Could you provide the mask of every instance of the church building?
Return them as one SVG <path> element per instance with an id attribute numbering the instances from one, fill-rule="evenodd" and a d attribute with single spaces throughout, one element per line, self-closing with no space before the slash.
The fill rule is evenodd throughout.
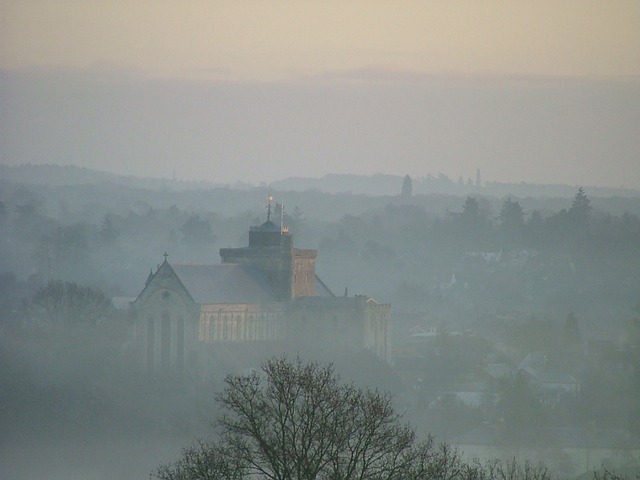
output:
<path id="1" fill-rule="evenodd" d="M 167 254 L 155 272 L 149 274 L 144 288 L 131 305 L 136 350 L 149 371 L 176 372 L 199 365 L 206 368 L 208 355 L 217 348 L 227 348 L 231 345 L 278 341 L 304 349 L 331 349 L 354 352 L 368 350 L 387 363 L 391 361 L 390 305 L 379 303 L 365 295 L 336 297 L 315 273 L 317 250 L 293 248 L 293 236 L 286 228 L 271 222 L 271 207 L 269 203 L 267 222 L 249 229 L 249 245 L 245 247 L 220 249 L 221 264 L 170 264 Z"/>

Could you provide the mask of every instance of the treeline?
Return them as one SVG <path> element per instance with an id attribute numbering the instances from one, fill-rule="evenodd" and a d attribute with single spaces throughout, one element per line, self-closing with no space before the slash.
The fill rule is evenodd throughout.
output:
<path id="1" fill-rule="evenodd" d="M 612 213 L 595 207 L 582 188 L 560 210 L 530 210 L 530 200 L 507 197 L 500 201 L 485 197 L 448 198 L 439 214 L 423 203 L 443 201 L 438 197 L 381 197 L 369 200 L 369 209 L 350 215 L 348 205 L 340 207 L 349 198 L 309 192 L 314 206 L 286 205 L 284 222 L 294 234 L 297 246 L 319 248 L 318 270 L 325 282 L 339 292 L 367 293 L 401 306 L 413 304 L 420 308 L 439 304 L 441 288 L 455 276 L 458 286 L 465 285 L 463 303 L 472 303 L 480 309 L 522 305 L 561 305 L 579 304 L 584 296 L 591 302 L 602 300 L 629 307 L 635 303 L 629 286 L 638 283 L 640 221 L 637 215 L 627 212 Z M 38 193 L 23 189 L 0 199 L 0 228 L 4 240 L 0 246 L 0 270 L 42 285 L 53 278 L 101 287 L 109 295 L 136 296 L 149 270 L 160 262 L 165 251 L 172 262 L 218 263 L 218 248 L 245 245 L 248 226 L 263 222 L 265 213 L 259 206 L 232 214 L 216 203 L 201 203 L 198 209 L 154 205 L 142 202 L 109 211 L 99 204 L 60 204 L 53 210 Z M 334 210 L 331 219 L 317 214 L 328 207 Z M 608 298 L 601 299 L 605 281 Z M 260 203 L 262 190 L 256 192 L 256 203 Z M 501 268 L 520 264 L 521 270 Z M 488 262 L 498 268 L 485 268 Z"/>
<path id="2" fill-rule="evenodd" d="M 422 207 L 411 204 L 391 204 L 359 216 L 347 216 L 325 227 L 320 235 L 318 268 L 329 284 L 391 300 L 395 311 L 441 308 L 445 310 L 466 308 L 474 312 L 515 309 L 559 311 L 563 317 L 570 309 L 594 317 L 610 310 L 631 309 L 639 300 L 632 286 L 639 283 L 640 254 L 636 246 L 640 233 L 640 221 L 636 215 L 625 213 L 615 215 L 594 209 L 584 191 L 580 190 L 566 208 L 553 212 L 526 211 L 518 199 L 507 197 L 495 212 L 488 200 L 479 196 L 460 199 L 460 208 L 438 215 L 431 214 Z"/>

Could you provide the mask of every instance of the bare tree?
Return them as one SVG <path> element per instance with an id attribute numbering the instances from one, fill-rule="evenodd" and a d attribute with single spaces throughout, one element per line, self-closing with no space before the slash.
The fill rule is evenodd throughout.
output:
<path id="1" fill-rule="evenodd" d="M 603 464 L 600 469 L 594 470 L 593 475 L 593 480 L 630 480 L 633 478 L 640 480 L 640 473 L 636 471 L 632 473 L 623 473 L 617 472 L 613 469 Z"/>
<path id="2" fill-rule="evenodd" d="M 156 473 L 156 477 L 165 480 L 217 480 L 221 479 L 232 480 L 240 480 L 246 477 L 246 470 L 242 464 L 234 461 L 234 457 L 229 454 L 224 445 L 215 444 L 200 440 L 193 446 L 183 449 L 181 459 L 173 464 L 161 466 Z"/>
<path id="3" fill-rule="evenodd" d="M 548 480 L 550 476 L 545 465 L 543 464 L 535 464 L 527 460 L 520 464 L 515 458 L 513 458 L 503 463 L 499 462 L 495 464 L 495 478 L 499 480 Z"/>
<path id="4" fill-rule="evenodd" d="M 200 442 L 193 447 L 184 450 L 182 458 L 176 463 L 160 467 L 154 474 L 158 480 L 268 479 L 273 480 L 375 480 L 391 479 L 414 480 L 548 480 L 545 468 L 511 462 L 465 463 L 456 449 L 445 443 L 435 445 L 431 437 L 417 443 L 414 430 L 402 422 L 401 416 L 394 411 L 390 395 L 342 383 L 331 365 L 275 358 L 264 363 L 260 371 L 226 378 L 226 389 L 216 397 L 226 412 L 215 424 L 220 440 L 216 443 Z"/>
<path id="5" fill-rule="evenodd" d="M 59 325 L 65 324 L 76 325 L 80 324 L 93 325 L 106 318 L 115 311 L 110 299 L 100 290 L 94 288 L 80 286 L 73 282 L 56 280 L 49 281 L 47 285 L 36 292 L 33 299 L 34 303 L 44 308 L 50 320 Z"/>
<path id="6" fill-rule="evenodd" d="M 218 399 L 228 412 L 220 421 L 221 432 L 233 452 L 247 464 L 253 472 L 273 479 L 358 478 L 384 478 L 406 465 L 415 441 L 415 434 L 409 426 L 401 423 L 399 415 L 394 412 L 389 395 L 341 383 L 331 366 L 322 366 L 316 363 L 290 362 L 285 359 L 275 359 L 264 363 L 261 374 L 254 372 L 247 376 L 227 378 L 227 387 Z"/>
<path id="7" fill-rule="evenodd" d="M 417 445 L 414 432 L 393 409 L 390 395 L 342 383 L 331 365 L 325 366 L 313 362 L 304 363 L 299 359 L 294 362 L 279 357 L 265 362 L 260 372 L 255 371 L 245 375 L 227 377 L 225 390 L 216 398 L 226 411 L 216 424 L 222 442 L 208 453 L 206 444 L 184 452 L 182 460 L 175 464 L 163 467 L 156 472 L 156 477 L 164 480 L 217 478 L 203 475 L 184 476 L 192 463 L 197 466 L 217 458 L 217 466 L 234 465 L 233 472 L 244 475 L 277 480 L 300 479 L 323 479 L 419 478 L 425 471 L 433 455 L 432 440 Z M 206 472 L 220 471 L 218 467 Z"/>

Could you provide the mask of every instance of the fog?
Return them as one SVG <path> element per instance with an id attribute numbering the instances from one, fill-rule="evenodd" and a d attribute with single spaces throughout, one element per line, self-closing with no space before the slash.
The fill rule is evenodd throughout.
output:
<path id="1" fill-rule="evenodd" d="M 476 167 L 481 169 L 485 178 L 505 182 L 554 183 L 640 187 L 636 158 L 640 147 L 636 127 L 640 121 L 640 91 L 637 80 L 533 76 L 477 77 L 436 76 L 412 77 L 315 78 L 285 82 L 229 83 L 149 78 L 96 68 L 80 70 L 36 68 L 0 71 L 0 156 L 4 164 L 71 164 L 123 174 L 220 182 L 270 182 L 292 176 L 318 177 L 328 173 L 437 175 L 440 171 L 457 181 L 459 176 L 475 179 Z"/>
<path id="2" fill-rule="evenodd" d="M 283 224 L 289 227 L 296 247 L 318 249 L 316 273 L 337 296 L 334 302 L 356 300 L 361 293 L 391 307 L 389 361 L 353 342 L 353 348 L 323 342 L 323 322 L 315 323 L 314 337 L 296 336 L 249 341 L 221 340 L 206 345 L 207 364 L 179 374 L 149 373 L 141 361 L 130 302 L 143 292 L 149 272 L 157 273 L 165 251 L 171 264 L 220 264 L 219 248 L 247 246 L 249 227 L 265 222 L 267 188 L 242 185 L 227 187 L 189 185 L 178 181 L 111 177 L 89 170 L 35 166 L 6 168 L 0 191 L 0 330 L 0 404 L 1 442 L 0 475 L 4 478 L 144 478 L 159 465 L 172 461 L 195 439 L 213 435 L 210 425 L 219 412 L 213 399 L 225 376 L 257 369 L 264 359 L 283 354 L 334 363 L 344 380 L 393 392 L 397 407 L 421 436 L 430 433 L 475 455 L 542 459 L 559 478 L 572 478 L 605 464 L 626 472 L 638 468 L 640 336 L 640 193 L 555 186 L 558 196 L 548 196 L 549 187 L 450 181 L 444 177 L 413 179 L 413 189 L 402 188 L 404 177 L 334 177 L 336 183 L 365 193 L 333 193 L 304 189 L 305 180 L 290 179 L 291 191 L 273 189 L 275 222 L 285 202 Z M 396 194 L 376 195 L 381 180 L 396 185 Z M 527 188 L 528 197 L 501 195 L 502 190 Z M 295 311 L 300 319 L 313 314 L 313 302 Z"/>

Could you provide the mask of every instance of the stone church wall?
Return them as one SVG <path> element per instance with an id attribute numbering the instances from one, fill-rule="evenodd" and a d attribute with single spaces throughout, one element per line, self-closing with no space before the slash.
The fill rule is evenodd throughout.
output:
<path id="1" fill-rule="evenodd" d="M 287 319 L 287 339 L 314 349 L 329 349 L 337 351 L 352 351 L 369 350 L 387 362 L 391 362 L 390 327 L 390 305 L 375 303 L 365 296 L 356 297 L 308 298 L 299 298 L 290 304 Z"/>
<path id="2" fill-rule="evenodd" d="M 149 371 L 160 372 L 180 372 L 187 366 L 197 362 L 199 320 L 197 312 L 198 306 L 183 298 L 174 291 L 166 288 L 162 288 L 150 293 L 145 300 L 143 309 L 137 309 L 134 313 L 134 331 L 135 341 L 142 356 L 141 360 Z"/>
<path id="3" fill-rule="evenodd" d="M 266 305 L 256 304 L 213 304 L 201 306 L 199 340 L 205 343 L 252 341 L 272 340 L 282 338 L 282 334 L 284 311 L 284 305 L 275 303 Z"/>
<path id="4" fill-rule="evenodd" d="M 294 298 L 304 296 L 311 297 L 315 295 L 315 274 L 316 256 L 317 254 L 315 250 L 308 250 L 294 249 L 293 252 L 292 290 L 291 297 Z"/>

